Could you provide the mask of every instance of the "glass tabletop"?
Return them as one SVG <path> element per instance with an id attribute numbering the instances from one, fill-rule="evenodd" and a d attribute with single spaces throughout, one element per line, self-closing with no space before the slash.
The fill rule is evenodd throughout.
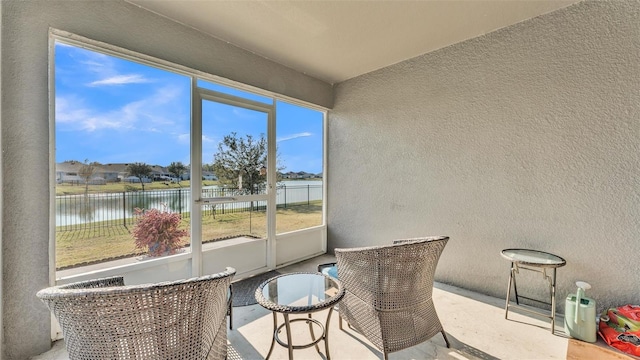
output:
<path id="1" fill-rule="evenodd" d="M 277 276 L 266 281 L 256 290 L 256 300 L 264 307 L 274 311 L 293 312 L 315 311 L 327 308 L 338 302 L 344 295 L 344 290 L 340 281 L 319 273 L 291 273 Z"/>
<path id="2" fill-rule="evenodd" d="M 516 263 L 534 266 L 545 267 L 560 267 L 565 265 L 566 261 L 562 258 L 556 255 L 549 253 L 536 250 L 526 249 L 504 249 L 501 253 L 504 258 Z"/>

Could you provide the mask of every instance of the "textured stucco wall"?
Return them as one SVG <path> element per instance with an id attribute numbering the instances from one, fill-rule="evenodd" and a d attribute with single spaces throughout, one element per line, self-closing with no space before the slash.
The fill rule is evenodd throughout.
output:
<path id="1" fill-rule="evenodd" d="M 533 248 L 558 254 L 567 259 L 567 266 L 558 270 L 558 299 L 561 312 L 567 292 L 575 292 L 575 280 L 590 282 L 599 307 L 640 302 L 640 154 L 640 1 L 597 2 L 582 3 L 340 83 L 336 88 L 335 107 L 329 114 L 328 145 L 328 234 L 329 248 L 387 244 L 394 238 L 425 235 L 448 235 L 452 238 L 442 256 L 437 273 L 437 280 L 500 297 L 505 296 L 509 263 L 499 255 L 501 249 L 512 247 Z M 519 288 L 544 299 L 542 276 L 531 277 L 532 284 L 518 283 Z"/>
<path id="2" fill-rule="evenodd" d="M 3 161 L 2 178 L 3 213 L 2 220 L 2 250 L 4 354 L 0 354 L 3 359 L 24 359 L 50 348 L 49 311 L 34 297 L 37 290 L 48 286 L 49 276 L 48 252 L 49 232 L 48 182 L 49 172 L 48 58 L 48 30 L 52 27 L 156 57 L 192 68 L 321 105 L 330 107 L 333 100 L 333 91 L 330 85 L 249 53 L 121 1 L 3 1 L 1 9 L 2 31 L 1 35 L 2 57 L 1 81 L 2 103 L 1 125 Z"/>

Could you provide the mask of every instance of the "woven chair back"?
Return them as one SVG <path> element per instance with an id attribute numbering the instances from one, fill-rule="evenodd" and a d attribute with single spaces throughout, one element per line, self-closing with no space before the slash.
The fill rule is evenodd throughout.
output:
<path id="1" fill-rule="evenodd" d="M 119 359 L 224 359 L 226 355 L 226 322 L 228 290 L 236 269 L 228 268 L 224 272 L 199 278 L 155 284 L 125 286 L 122 277 L 107 278 L 52 287 L 40 291 L 36 294 L 54 314 L 60 324 L 70 360 Z"/>

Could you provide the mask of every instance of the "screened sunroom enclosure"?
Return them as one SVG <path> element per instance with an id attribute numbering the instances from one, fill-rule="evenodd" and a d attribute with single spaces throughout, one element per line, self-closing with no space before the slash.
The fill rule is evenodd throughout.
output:
<path id="1" fill-rule="evenodd" d="M 52 29 L 50 42 L 52 103 L 52 153 L 56 155 L 52 165 L 51 217 L 52 265 L 51 272 L 57 284 L 124 273 L 126 283 L 145 283 L 180 279 L 219 272 L 232 263 L 241 277 L 259 273 L 326 252 L 324 157 L 325 110 L 321 108 L 109 45 Z M 176 250 L 149 257 L 144 248 L 133 246 L 137 223 L 150 211 L 179 214 L 181 218 L 179 228 L 187 232 Z M 136 173 L 135 166 L 151 169 L 146 173 Z M 105 248 L 90 244 L 109 243 Z"/>

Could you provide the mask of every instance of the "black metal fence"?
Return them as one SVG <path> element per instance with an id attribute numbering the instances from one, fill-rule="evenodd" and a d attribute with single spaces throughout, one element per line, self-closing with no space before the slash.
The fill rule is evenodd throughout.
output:
<path id="1" fill-rule="evenodd" d="M 131 226 L 135 223 L 136 208 L 145 209 L 159 209 L 179 213 L 184 218 L 190 218 L 189 206 L 191 199 L 191 193 L 189 189 L 169 189 L 138 192 L 102 193 L 83 195 L 62 195 L 56 196 L 56 221 L 57 231 L 72 231 L 115 226 L 126 227 Z M 284 186 L 278 187 L 276 195 L 276 203 L 278 208 L 296 205 L 310 204 L 311 201 L 322 200 L 322 185 L 299 185 L 297 186 Z M 202 206 L 203 215 L 211 215 L 251 211 L 264 211 L 266 207 L 266 201 L 255 201 L 253 202 L 237 202 Z M 239 189 L 223 188 L 211 188 L 203 190 L 203 197 L 221 197 L 238 195 Z"/>

